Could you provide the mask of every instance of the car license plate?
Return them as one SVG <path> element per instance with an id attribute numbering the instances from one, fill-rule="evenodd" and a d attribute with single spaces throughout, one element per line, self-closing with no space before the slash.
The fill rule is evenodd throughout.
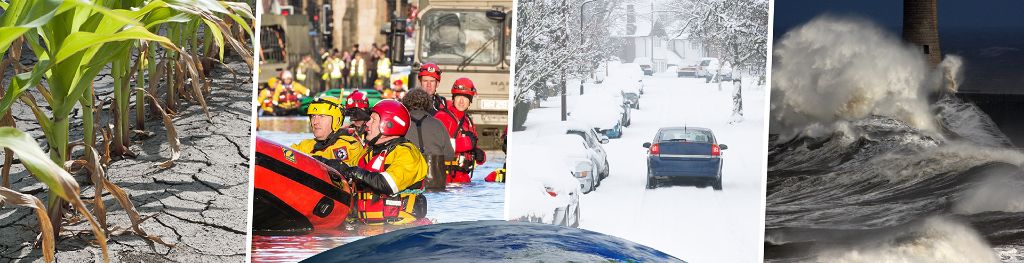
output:
<path id="1" fill-rule="evenodd" d="M 506 100 L 482 100 L 480 105 L 481 109 L 486 110 L 508 110 L 508 101 Z"/>

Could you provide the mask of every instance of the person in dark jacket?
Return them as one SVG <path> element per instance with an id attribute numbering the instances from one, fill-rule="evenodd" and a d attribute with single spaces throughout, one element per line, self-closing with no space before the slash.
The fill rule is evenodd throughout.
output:
<path id="1" fill-rule="evenodd" d="M 445 160 L 454 158 L 454 150 L 450 142 L 447 130 L 443 124 L 428 112 L 432 105 L 432 98 L 427 92 L 421 89 L 414 89 L 408 92 L 401 101 L 409 110 L 412 123 L 406 137 L 408 139 L 424 151 L 424 155 L 428 156 L 437 155 L 444 156 Z"/>

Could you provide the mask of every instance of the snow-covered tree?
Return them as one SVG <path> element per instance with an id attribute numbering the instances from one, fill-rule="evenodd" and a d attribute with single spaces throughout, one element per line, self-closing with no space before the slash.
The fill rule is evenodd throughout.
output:
<path id="1" fill-rule="evenodd" d="M 767 66 L 767 45 L 769 0 L 675 0 L 664 4 L 667 8 L 678 10 L 689 10 L 690 14 L 677 33 L 689 32 L 692 38 L 704 44 L 709 51 L 718 54 L 720 60 L 727 62 L 732 66 L 734 77 L 741 77 L 744 72 L 758 79 L 765 75 Z M 742 112 L 741 87 L 735 89 L 734 102 L 734 118 L 741 120 Z"/>
<path id="2" fill-rule="evenodd" d="M 600 61 L 606 60 L 617 52 L 622 45 L 610 39 L 607 25 L 612 15 L 611 10 L 617 6 L 617 1 L 605 0 L 581 1 L 521 0 L 516 13 L 516 74 L 515 78 L 516 88 L 514 98 L 518 103 L 532 98 L 527 94 L 535 94 L 541 98 L 558 95 L 561 87 L 549 87 L 545 85 L 549 79 L 559 79 L 563 77 L 589 77 L 592 71 L 596 69 Z M 579 16 L 583 2 L 588 2 L 583 8 L 583 17 Z"/>
<path id="3" fill-rule="evenodd" d="M 571 1 L 551 0 L 520 0 L 516 13 L 516 34 L 515 89 L 513 95 L 515 103 L 513 129 L 517 129 L 528 110 L 523 105 L 545 98 L 560 95 L 565 78 L 587 78 L 600 63 L 617 52 L 616 48 L 621 46 L 609 40 L 607 23 L 617 2 L 610 0 Z M 581 5 L 585 2 L 590 2 L 583 6 L 583 17 L 580 16 Z"/>
<path id="4" fill-rule="evenodd" d="M 516 54 L 515 87 L 514 99 L 517 103 L 522 102 L 528 102 L 536 97 L 542 98 L 558 93 L 549 89 L 546 84 L 549 79 L 560 78 L 565 71 L 567 57 L 569 53 L 567 49 L 563 48 L 565 40 L 565 22 L 569 5 L 563 1 L 537 0 L 526 0 L 519 3 L 516 14 Z"/>

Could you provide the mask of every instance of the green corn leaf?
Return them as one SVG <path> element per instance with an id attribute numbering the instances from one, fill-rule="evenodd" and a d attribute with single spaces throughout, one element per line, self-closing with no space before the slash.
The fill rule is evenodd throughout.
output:
<path id="1" fill-rule="evenodd" d="M 72 33 L 67 37 L 57 53 L 55 57 L 55 63 L 59 63 L 63 60 L 68 58 L 76 53 L 85 49 L 110 42 L 128 40 L 134 40 L 141 39 L 166 43 L 170 43 L 169 39 L 152 33 L 140 26 L 128 28 L 123 31 L 111 34 L 101 34 L 89 32 L 76 32 Z"/>
<path id="2" fill-rule="evenodd" d="M 0 127 L 0 146 L 11 149 L 18 157 L 31 174 L 46 185 L 52 193 L 70 202 L 81 201 L 78 196 L 80 190 L 78 185 L 74 178 L 66 171 L 61 167 L 54 163 L 49 156 L 40 149 L 37 143 L 31 136 L 12 127 Z"/>

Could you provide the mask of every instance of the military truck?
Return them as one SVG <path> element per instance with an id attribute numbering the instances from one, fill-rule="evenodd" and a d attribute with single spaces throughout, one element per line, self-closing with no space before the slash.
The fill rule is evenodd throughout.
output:
<path id="1" fill-rule="evenodd" d="M 450 87 L 457 78 L 468 77 L 473 81 L 478 91 L 478 96 L 474 99 L 469 112 L 480 136 L 479 147 L 486 150 L 500 149 L 500 136 L 508 122 L 511 53 L 510 48 L 512 44 L 511 31 L 513 4 L 511 0 L 501 1 L 439 0 L 420 0 L 419 5 L 419 18 L 414 29 L 414 43 L 407 43 L 415 46 L 414 60 L 418 63 L 435 63 L 440 67 L 443 73 L 437 93 L 450 99 Z M 410 80 L 414 80 L 416 76 L 410 76 Z"/>
<path id="2" fill-rule="evenodd" d="M 270 79 L 277 76 L 282 70 L 294 68 L 300 62 L 302 57 L 306 55 L 314 55 L 314 51 L 311 45 L 313 39 L 309 36 L 310 28 L 308 17 L 304 15 L 289 15 L 285 16 L 272 14 L 262 14 L 261 19 L 260 33 L 261 40 L 260 46 L 261 50 L 258 81 L 262 87 Z"/>

